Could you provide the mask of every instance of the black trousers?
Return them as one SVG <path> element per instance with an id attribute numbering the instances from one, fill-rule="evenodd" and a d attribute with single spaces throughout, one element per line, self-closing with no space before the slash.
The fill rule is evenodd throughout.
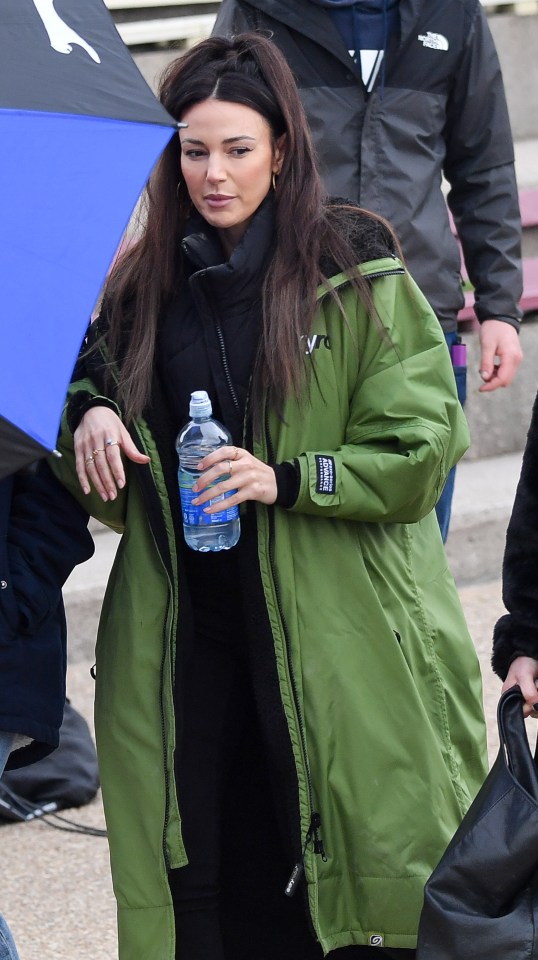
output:
<path id="1" fill-rule="evenodd" d="M 198 576 L 199 559 L 194 560 L 190 578 L 195 622 L 194 643 L 181 664 L 178 695 L 181 699 L 181 739 L 177 755 L 177 778 L 184 840 L 190 864 L 169 874 L 176 924 L 176 960 L 322 960 L 322 951 L 309 930 L 306 905 L 299 892 L 290 900 L 283 893 L 291 868 L 282 844 L 251 685 L 240 592 L 232 563 L 228 574 L 216 580 L 206 572 L 214 565 L 218 574 L 219 562 L 204 556 L 204 577 Z M 414 951 L 386 951 L 377 948 L 349 947 L 330 954 L 336 960 L 375 960 L 375 956 L 395 956 L 400 960 L 414 957 Z"/>

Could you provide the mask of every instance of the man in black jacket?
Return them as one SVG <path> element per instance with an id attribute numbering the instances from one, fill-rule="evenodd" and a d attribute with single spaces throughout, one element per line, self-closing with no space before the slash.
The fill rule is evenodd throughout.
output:
<path id="1" fill-rule="evenodd" d="M 467 271 L 475 289 L 475 309 L 480 325 L 482 392 L 509 385 L 522 357 L 518 336 L 521 314 L 518 304 L 522 292 L 520 221 L 512 140 L 500 65 L 480 0 L 247 0 L 223 0 L 214 30 L 219 35 L 255 29 L 271 34 L 294 72 L 311 128 L 328 194 L 345 197 L 385 216 L 397 230 L 408 267 L 440 319 L 450 349 L 457 339 L 457 315 L 464 302 L 460 271 L 460 256 L 441 187 L 443 175 L 449 185 L 448 204 L 460 237 Z M 453 483 L 453 474 L 437 509 L 442 532 L 447 537 Z M 459 398 L 465 395 L 465 373 L 460 369 Z"/>
<path id="2" fill-rule="evenodd" d="M 58 745 L 65 703 L 66 659 L 66 625 L 61 590 L 72 569 L 89 558 L 94 551 L 92 538 L 87 528 L 88 516 L 54 477 L 46 464 L 41 463 L 36 471 L 28 470 L 0 480 L 0 777 L 5 767 L 14 768 L 41 759 Z M 0 957 L 10 960 L 18 960 L 16 949 L 8 927 L 0 914 Z"/>

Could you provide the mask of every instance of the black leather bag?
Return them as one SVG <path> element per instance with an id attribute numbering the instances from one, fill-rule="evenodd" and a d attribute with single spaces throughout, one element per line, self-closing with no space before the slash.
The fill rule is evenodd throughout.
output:
<path id="1" fill-rule="evenodd" d="M 522 710 L 523 699 L 519 687 L 515 686 L 506 692 L 499 701 L 497 716 L 499 729 L 500 749 L 494 765 L 438 865 L 427 883 L 419 930 L 417 960 L 538 960 L 538 753 L 533 757 L 529 748 Z"/>

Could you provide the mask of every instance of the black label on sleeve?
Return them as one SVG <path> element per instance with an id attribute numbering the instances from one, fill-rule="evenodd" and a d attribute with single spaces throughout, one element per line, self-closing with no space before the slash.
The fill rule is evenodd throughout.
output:
<path id="1" fill-rule="evenodd" d="M 316 469 L 316 492 L 319 494 L 336 494 L 336 474 L 335 461 L 332 456 L 322 455 L 315 455 Z"/>

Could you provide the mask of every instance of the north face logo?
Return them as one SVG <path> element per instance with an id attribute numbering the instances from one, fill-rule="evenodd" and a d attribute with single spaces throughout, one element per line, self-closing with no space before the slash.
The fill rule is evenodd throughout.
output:
<path id="1" fill-rule="evenodd" d="M 425 35 L 418 35 L 418 40 L 422 42 L 423 46 L 428 48 L 446 51 L 449 49 L 449 44 L 447 38 L 441 34 L 428 31 Z"/>

